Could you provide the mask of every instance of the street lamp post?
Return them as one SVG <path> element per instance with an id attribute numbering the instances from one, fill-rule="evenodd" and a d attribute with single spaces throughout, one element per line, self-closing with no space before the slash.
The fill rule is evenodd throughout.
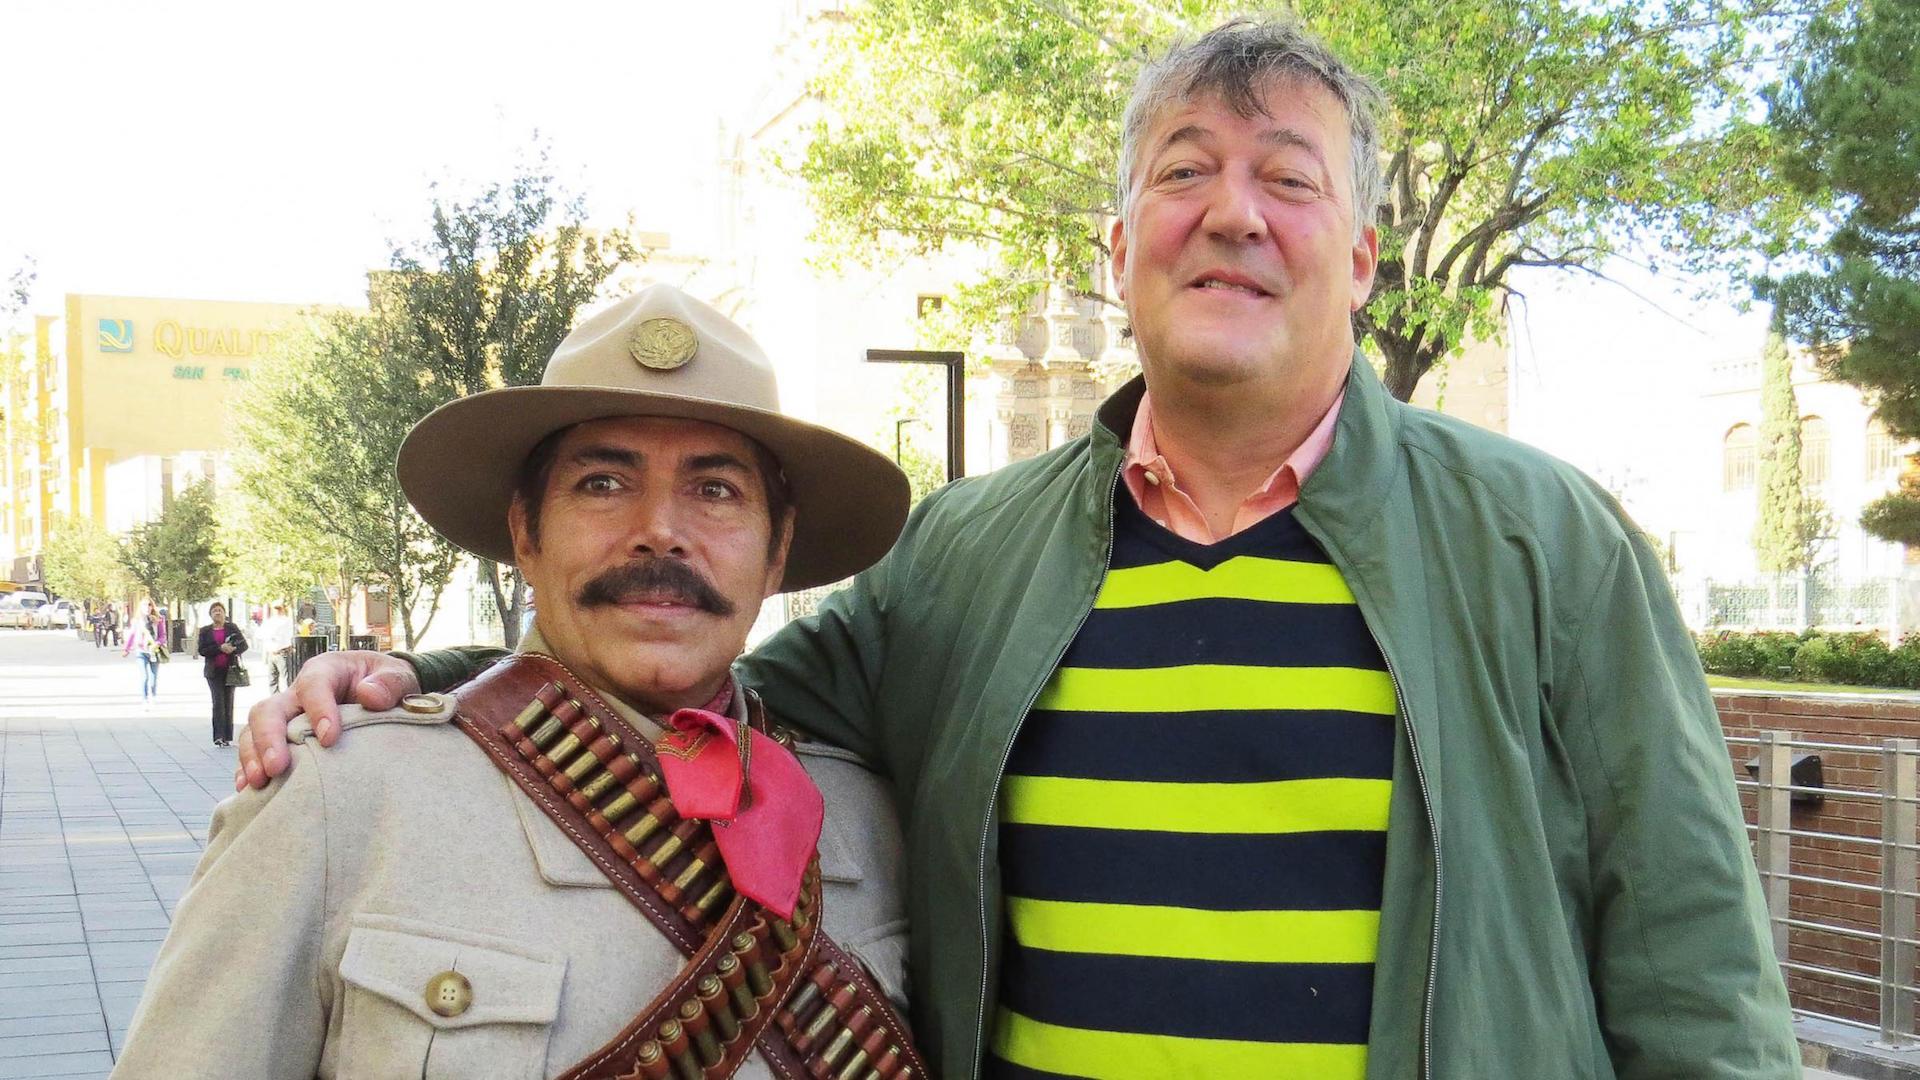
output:
<path id="1" fill-rule="evenodd" d="M 954 351 L 878 349 L 867 349 L 865 358 L 868 363 L 916 363 L 941 365 L 947 369 L 946 405 L 947 429 L 946 477 L 949 482 L 959 478 L 964 468 L 964 353 Z M 896 421 L 896 464 L 899 460 L 901 425 L 908 421 Z"/>

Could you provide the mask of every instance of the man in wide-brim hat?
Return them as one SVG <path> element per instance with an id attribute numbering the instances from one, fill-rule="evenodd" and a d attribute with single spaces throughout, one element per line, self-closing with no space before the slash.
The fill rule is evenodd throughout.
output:
<path id="1" fill-rule="evenodd" d="M 772 1072 L 918 1062 L 897 1017 L 905 952 L 898 828 L 886 790 L 847 753 L 792 742 L 729 677 L 762 601 L 777 592 L 834 581 L 870 565 L 891 545 L 907 513 L 908 484 L 894 465 L 856 440 L 780 415 L 771 365 L 747 334 L 715 310 L 670 287 L 656 285 L 590 316 L 555 351 L 540 386 L 499 389 L 449 403 L 417 424 L 400 450 L 398 478 L 422 517 L 470 552 L 519 566 L 540 602 L 521 651 L 450 694 L 411 695 L 389 712 L 347 709 L 341 725 L 368 730 L 325 751 L 302 722 L 292 732 L 301 766 L 267 790 L 240 794 L 217 809 L 205 854 L 158 958 L 115 1076 L 649 1076 Z M 206 996 L 244 1004 L 257 1037 L 236 1040 Z"/>

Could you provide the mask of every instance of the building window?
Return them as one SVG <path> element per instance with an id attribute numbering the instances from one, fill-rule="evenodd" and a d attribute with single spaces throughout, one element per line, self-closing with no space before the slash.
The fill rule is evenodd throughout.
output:
<path id="1" fill-rule="evenodd" d="M 1869 419 L 1866 432 L 1866 475 L 1869 480 L 1876 479 L 1896 470 L 1900 463 L 1900 456 L 1898 444 L 1879 417 L 1875 415 Z"/>
<path id="2" fill-rule="evenodd" d="M 916 318 L 923 318 L 931 314 L 941 311 L 944 307 L 945 296 L 933 294 L 920 294 L 916 300 Z"/>
<path id="3" fill-rule="evenodd" d="M 1739 423 L 1729 430 L 1723 438 L 1723 489 L 1730 492 L 1753 488 L 1755 481 L 1756 457 L 1756 436 L 1753 426 Z"/>
<path id="4" fill-rule="evenodd" d="M 1829 439 L 1827 422 L 1817 416 L 1802 417 L 1800 428 L 1802 477 L 1805 484 L 1818 487 L 1825 484 L 1829 477 Z"/>

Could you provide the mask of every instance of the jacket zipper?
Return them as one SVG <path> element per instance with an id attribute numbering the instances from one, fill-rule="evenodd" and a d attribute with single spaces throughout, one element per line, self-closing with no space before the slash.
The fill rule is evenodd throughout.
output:
<path id="1" fill-rule="evenodd" d="M 985 883 L 988 839 L 1006 767 L 1024 722 L 1069 647 L 1089 618 L 1098 594 L 1097 585 L 1095 594 L 1047 667 L 1048 674 L 1032 692 L 1023 707 L 994 775 L 993 797 L 988 806 L 979 852 L 977 893 L 980 897 L 980 930 L 982 946 L 982 975 L 976 1007 L 977 1018 L 974 1063 L 971 1075 L 974 1080 L 979 1080 L 985 1055 L 985 1007 L 988 989 L 989 965 L 988 919 L 985 903 Z M 1112 482 L 1107 486 L 1109 517 L 1104 553 L 1100 561 L 1102 580 L 1111 561 L 1116 523 L 1115 493 L 1124 465 L 1124 456 L 1121 464 L 1115 467 Z"/>
<path id="2" fill-rule="evenodd" d="M 1436 990 L 1443 880 L 1437 818 L 1433 809 L 1424 768 L 1417 744 L 1417 737 L 1391 661 L 1378 634 L 1369 622 L 1368 629 L 1386 667 L 1400 713 L 1404 719 L 1417 782 L 1433 839 L 1435 872 L 1434 907 L 1431 935 L 1431 949 L 1424 997 L 1421 1033 L 1421 1076 L 1426 1080 L 1431 1080 L 1431 1037 L 1433 1000 Z"/>
<path id="3" fill-rule="evenodd" d="M 1375 626 L 1376 622 L 1363 604 L 1361 615 L 1386 668 L 1394 693 L 1397 708 L 1406 728 L 1417 784 L 1433 841 L 1435 872 L 1434 904 L 1429 965 L 1423 1000 L 1420 1077 L 1424 1080 L 1432 1079 L 1431 1052 L 1432 1013 L 1437 980 L 1441 905 L 1444 883 L 1437 816 L 1434 811 L 1424 766 L 1418 747 L 1417 736 L 1393 663 Z M 1334 562 L 1343 577 L 1349 577 L 1349 568 L 1340 565 L 1333 546 L 1327 543 L 1315 528 L 1308 528 L 1309 533 Z"/>

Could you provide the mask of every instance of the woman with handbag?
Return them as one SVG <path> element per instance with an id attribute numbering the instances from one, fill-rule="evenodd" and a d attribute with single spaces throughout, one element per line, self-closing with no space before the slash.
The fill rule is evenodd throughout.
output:
<path id="1" fill-rule="evenodd" d="M 224 605 L 216 601 L 209 609 L 210 622 L 198 631 L 197 653 L 205 659 L 203 672 L 208 682 L 213 702 L 212 721 L 213 744 L 218 747 L 230 747 L 233 733 L 233 703 L 235 686 L 249 685 L 249 677 L 239 658 L 249 646 L 238 627 L 228 619 Z"/>
<path id="2" fill-rule="evenodd" d="M 161 630 L 157 627 L 151 599 L 143 601 L 141 614 L 129 620 L 122 656 L 137 655 L 142 667 L 142 697 L 143 709 L 150 710 L 157 695 L 157 684 L 159 664 L 166 656 Z"/>

